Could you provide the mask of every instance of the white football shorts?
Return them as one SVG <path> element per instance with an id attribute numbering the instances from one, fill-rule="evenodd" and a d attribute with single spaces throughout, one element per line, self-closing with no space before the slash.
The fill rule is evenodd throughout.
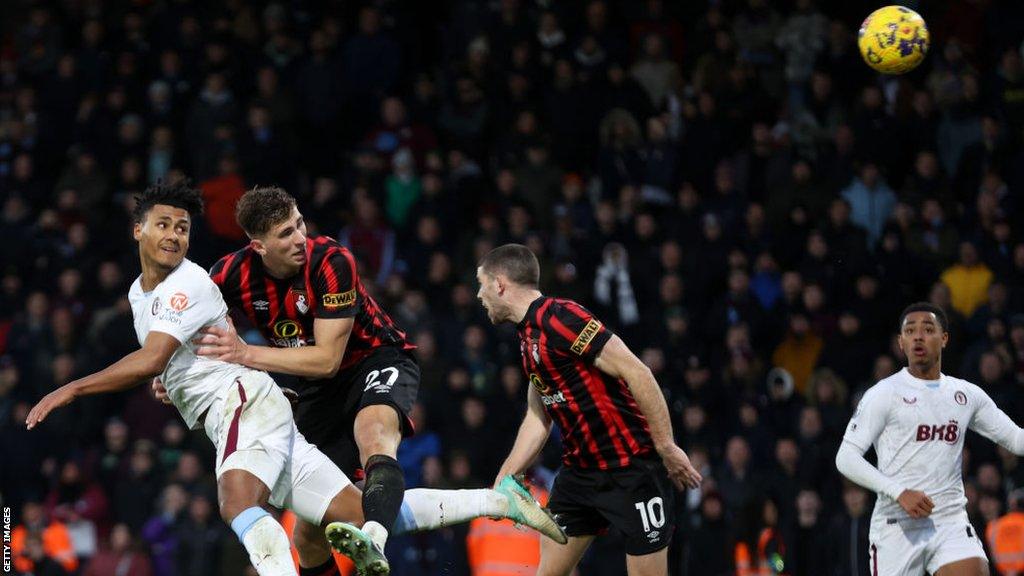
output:
<path id="1" fill-rule="evenodd" d="M 290 403 L 270 376 L 263 372 L 253 370 L 238 378 L 221 392 L 206 414 L 204 428 L 217 450 L 216 474 L 218 479 L 226 470 L 239 469 L 252 473 L 271 489 L 270 505 L 290 509 L 301 519 L 319 526 L 332 499 L 351 482 L 332 461 L 305 439 L 295 426 Z"/>

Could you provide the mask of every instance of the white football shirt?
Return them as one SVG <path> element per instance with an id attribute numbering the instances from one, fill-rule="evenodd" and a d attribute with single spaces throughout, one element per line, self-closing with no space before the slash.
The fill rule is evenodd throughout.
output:
<path id="1" fill-rule="evenodd" d="M 129 294 L 137 337 L 141 346 L 151 331 L 163 332 L 176 338 L 181 344 L 172 356 L 161 378 L 171 400 L 190 428 L 195 428 L 199 418 L 209 407 L 222 389 L 250 370 L 243 366 L 197 356 L 195 352 L 196 346 L 191 341 L 200 329 L 209 326 L 227 327 L 226 317 L 228 310 L 220 291 L 204 269 L 186 259 L 150 292 L 142 292 L 141 276 L 132 284 Z"/>
<path id="2" fill-rule="evenodd" d="M 966 504 L 961 470 L 964 436 L 968 427 L 1009 449 L 1014 447 L 1019 429 L 981 388 L 964 380 L 944 375 L 934 382 L 913 377 L 906 368 L 879 382 L 865 393 L 847 428 L 844 439 L 863 454 L 873 444 L 878 457 L 878 469 L 904 489 L 920 490 L 934 501 L 933 518 L 962 514 Z M 885 494 L 879 494 L 871 524 L 877 525 L 891 518 L 902 520 L 910 518 L 894 499 Z"/>

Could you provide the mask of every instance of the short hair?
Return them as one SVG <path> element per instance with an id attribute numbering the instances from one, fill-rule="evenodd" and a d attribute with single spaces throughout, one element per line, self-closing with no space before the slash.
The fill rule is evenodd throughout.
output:
<path id="1" fill-rule="evenodd" d="M 246 234 L 250 237 L 264 236 L 271 228 L 287 219 L 296 205 L 296 199 L 282 188 L 274 186 L 256 187 L 246 192 L 239 200 L 236 206 L 236 221 Z"/>
<path id="2" fill-rule="evenodd" d="M 910 313 L 917 312 L 928 312 L 933 313 L 938 320 L 942 328 L 943 332 L 948 332 L 948 328 L 949 324 L 947 315 L 941 307 L 928 302 L 923 302 L 914 303 L 906 307 L 900 315 L 897 327 L 897 333 L 902 332 L 903 325 L 906 318 Z"/>
<path id="3" fill-rule="evenodd" d="M 513 283 L 534 288 L 539 286 L 540 271 L 538 259 L 529 248 L 520 244 L 505 244 L 490 251 L 482 258 L 479 264 L 480 268 L 486 273 L 493 275 L 500 273 L 506 275 Z"/>
<path id="4" fill-rule="evenodd" d="M 175 183 L 159 180 L 150 186 L 143 192 L 135 196 L 136 204 L 132 212 L 133 223 L 141 223 L 145 218 L 147 213 L 156 205 L 167 205 L 186 210 L 193 219 L 202 215 L 204 206 L 203 199 L 200 191 L 192 187 L 190 181 L 186 179 Z"/>

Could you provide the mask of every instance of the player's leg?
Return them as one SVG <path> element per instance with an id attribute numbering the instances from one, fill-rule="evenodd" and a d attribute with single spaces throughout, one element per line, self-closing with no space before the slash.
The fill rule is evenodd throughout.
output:
<path id="1" fill-rule="evenodd" d="M 282 527 L 264 507 L 272 496 L 272 490 L 286 467 L 294 428 L 287 400 L 269 377 L 259 372 L 234 381 L 229 392 L 208 410 L 205 425 L 207 433 L 217 446 L 218 499 L 222 518 L 230 525 L 249 554 L 251 562 L 261 576 L 295 576 L 287 535 Z"/>
<path id="2" fill-rule="evenodd" d="M 378 350 L 363 362 L 357 371 L 359 375 L 352 387 L 361 391 L 360 408 L 355 419 L 353 433 L 365 474 L 362 505 L 366 522 L 363 528 L 382 550 L 399 512 L 405 491 L 404 475 L 396 458 L 398 446 L 403 436 L 413 432 L 408 413 L 415 399 L 419 384 L 419 367 L 410 356 L 394 348 L 386 347 Z"/>
<path id="3" fill-rule="evenodd" d="M 300 551 L 300 566 L 302 575 L 331 576 L 338 573 L 330 553 L 329 545 L 352 560 L 359 574 L 382 576 L 389 573 L 389 565 L 381 550 L 376 547 L 370 537 L 358 527 L 364 523 L 362 493 L 350 481 L 337 465 L 296 431 L 289 472 L 289 491 L 283 505 L 293 510 L 298 518 L 295 530 L 296 546 Z"/>
<path id="4" fill-rule="evenodd" d="M 269 499 L 270 489 L 258 478 L 250 472 L 240 469 L 231 469 L 226 471 L 218 478 L 218 499 L 220 503 L 220 512 L 224 521 L 230 525 L 249 554 L 250 560 L 260 576 L 292 576 L 296 574 L 292 562 L 288 538 L 283 528 L 264 507 Z"/>
<path id="5" fill-rule="evenodd" d="M 406 491 L 393 532 L 397 534 L 430 530 L 464 523 L 480 517 L 503 518 L 511 519 L 518 524 L 529 527 L 563 545 L 567 537 L 552 515 L 536 501 L 525 486 L 510 476 L 506 476 L 495 490 L 485 489 L 443 490 L 431 489 L 414 489 Z"/>
<path id="6" fill-rule="evenodd" d="M 569 576 L 597 535 L 590 535 L 586 536 L 570 536 L 567 544 L 562 545 L 546 538 L 541 538 L 541 556 L 537 576 Z"/>
<path id="7" fill-rule="evenodd" d="M 630 576 L 665 576 L 668 572 L 668 564 L 667 560 L 668 546 L 652 553 L 643 555 L 635 555 L 627 554 L 626 558 L 627 574 Z"/>
<path id="8" fill-rule="evenodd" d="M 353 478 L 360 467 L 358 451 L 351 436 L 355 414 L 347 418 L 337 416 L 343 412 L 348 395 L 341 385 L 303 390 L 300 395 L 294 412 L 296 425 L 307 444 L 311 444 L 339 468 L 346 478 Z M 336 576 L 339 572 L 321 522 L 310 522 L 297 517 L 292 537 L 299 559 L 300 576 Z M 345 508 L 343 513 L 333 501 L 323 520 L 352 518 L 351 522 L 362 526 L 361 491 L 353 486 L 344 490 L 344 494 L 354 494 L 354 509 Z M 329 473 L 319 476 L 329 477 Z"/>
<path id="9" fill-rule="evenodd" d="M 989 570 L 986 556 L 980 540 L 966 515 L 953 519 L 946 519 L 936 522 L 935 534 L 928 544 L 929 557 L 928 571 L 936 576 L 989 576 Z"/>

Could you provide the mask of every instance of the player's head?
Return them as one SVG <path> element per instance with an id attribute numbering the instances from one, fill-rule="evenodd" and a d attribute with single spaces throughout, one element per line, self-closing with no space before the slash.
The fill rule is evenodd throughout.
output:
<path id="1" fill-rule="evenodd" d="M 146 262 L 166 270 L 172 270 L 180 264 L 188 251 L 190 230 L 193 219 L 201 216 L 203 209 L 203 200 L 200 192 L 192 187 L 188 181 L 169 183 L 160 181 L 146 189 L 142 194 L 136 196 L 136 205 L 133 211 L 134 228 L 133 235 L 139 243 L 140 255 Z"/>
<path id="2" fill-rule="evenodd" d="M 906 307 L 900 315 L 898 330 L 899 334 L 898 340 L 900 348 L 907 357 L 909 365 L 926 371 L 941 361 L 941 352 L 948 341 L 948 319 L 942 308 L 927 302 L 917 302 Z"/>
<path id="3" fill-rule="evenodd" d="M 272 267 L 299 268 L 306 262 L 306 242 L 307 234 L 305 222 L 297 207 L 295 199 L 281 187 L 257 187 L 245 193 L 236 205 L 236 220 L 250 239 L 252 248 Z"/>
<path id="4" fill-rule="evenodd" d="M 509 297 L 524 289 L 529 290 L 537 290 L 539 286 L 539 263 L 535 255 L 525 246 L 518 244 L 505 244 L 492 250 L 483 257 L 478 265 L 477 276 L 480 286 L 477 296 L 487 311 L 492 322 L 498 323 L 513 319 L 512 306 Z"/>

